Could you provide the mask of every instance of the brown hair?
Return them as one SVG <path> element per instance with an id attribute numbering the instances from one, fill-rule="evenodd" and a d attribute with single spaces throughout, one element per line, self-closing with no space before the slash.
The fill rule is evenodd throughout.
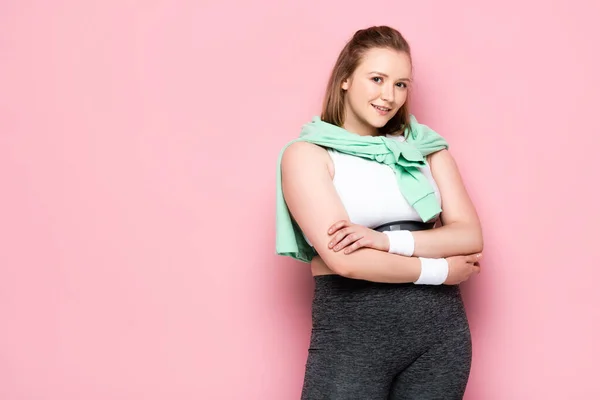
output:
<path id="1" fill-rule="evenodd" d="M 342 88 L 342 82 L 353 74 L 366 52 L 373 48 L 386 48 L 407 53 L 412 64 L 412 59 L 409 44 L 397 30 L 387 26 L 376 26 L 365 29 L 358 30 L 341 51 L 329 79 L 323 104 L 321 120 L 342 127 L 344 122 L 344 98 L 345 92 Z M 403 106 L 385 126 L 379 129 L 379 134 L 403 134 L 406 128 L 410 126 L 409 118 L 410 114 L 409 108 L 410 90 Z"/>

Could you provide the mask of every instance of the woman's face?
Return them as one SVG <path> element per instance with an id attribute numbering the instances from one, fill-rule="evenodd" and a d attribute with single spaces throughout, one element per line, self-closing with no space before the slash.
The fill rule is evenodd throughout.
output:
<path id="1" fill-rule="evenodd" d="M 344 128 L 349 131 L 361 135 L 376 135 L 379 128 L 383 127 L 398 111 L 406 101 L 412 71 L 410 58 L 407 53 L 385 48 L 373 48 L 366 52 L 361 62 L 350 78 L 342 82 L 342 89 L 346 91 L 345 100 L 345 111 Z"/>

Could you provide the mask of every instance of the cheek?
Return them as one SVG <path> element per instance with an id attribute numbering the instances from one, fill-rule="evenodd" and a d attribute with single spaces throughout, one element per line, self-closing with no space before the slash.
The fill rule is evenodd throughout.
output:
<path id="1" fill-rule="evenodd" d="M 363 83 L 361 82 L 353 86 L 353 98 L 356 103 L 370 102 L 378 97 L 380 93 L 376 85 L 369 84 L 369 82 Z"/>
<path id="2" fill-rule="evenodd" d="M 406 102 L 408 95 L 408 91 L 406 90 L 400 90 L 397 97 L 398 106 L 400 107 Z"/>
<path id="3" fill-rule="evenodd" d="M 377 99 L 381 94 L 381 89 L 377 85 L 371 84 L 369 85 L 365 85 L 365 97 L 370 101 Z"/>

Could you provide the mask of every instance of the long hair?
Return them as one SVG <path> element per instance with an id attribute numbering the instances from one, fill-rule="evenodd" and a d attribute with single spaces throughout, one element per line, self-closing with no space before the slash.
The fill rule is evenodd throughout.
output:
<path id="1" fill-rule="evenodd" d="M 342 88 L 342 82 L 347 79 L 353 74 L 366 52 L 373 48 L 386 48 L 406 53 L 412 65 L 412 59 L 409 44 L 397 30 L 387 26 L 375 26 L 366 29 L 358 30 L 341 51 L 329 79 L 323 103 L 321 117 L 323 121 L 342 127 L 344 123 L 345 109 L 344 97 L 346 92 Z M 379 135 L 392 134 L 403 134 L 406 128 L 410 128 L 409 116 L 410 89 L 405 103 L 389 121 L 386 125 L 379 129 Z"/>

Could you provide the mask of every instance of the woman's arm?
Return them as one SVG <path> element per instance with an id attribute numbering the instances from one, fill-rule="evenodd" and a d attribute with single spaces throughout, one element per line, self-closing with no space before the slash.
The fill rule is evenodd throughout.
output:
<path id="1" fill-rule="evenodd" d="M 483 250 L 483 241 L 481 225 L 477 213 L 464 185 L 457 164 L 449 151 L 443 150 L 430 155 L 429 159 L 432 175 L 439 188 L 442 201 L 441 227 L 429 230 L 412 232 L 415 241 L 414 256 L 437 258 L 478 253 Z"/>
<path id="2" fill-rule="evenodd" d="M 420 259 L 413 257 L 405 257 L 368 248 L 362 248 L 350 254 L 334 251 L 328 247 L 330 237 L 327 232 L 330 226 L 336 221 L 349 218 L 335 189 L 327 165 L 328 155 L 325 149 L 307 142 L 296 142 L 287 147 L 283 155 L 281 163 L 282 173 L 282 187 L 285 201 L 293 217 L 328 267 L 337 274 L 350 278 L 368 280 L 378 282 L 403 283 L 414 282 L 419 278 L 421 270 Z M 433 239 L 421 240 L 425 244 Z"/>

